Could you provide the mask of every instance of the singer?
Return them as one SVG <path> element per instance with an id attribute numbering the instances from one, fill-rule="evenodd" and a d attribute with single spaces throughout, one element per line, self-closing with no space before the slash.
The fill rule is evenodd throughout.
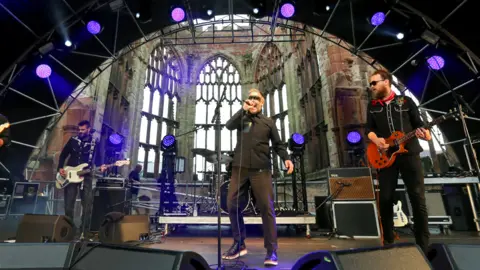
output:
<path id="1" fill-rule="evenodd" d="M 250 89 L 248 99 L 243 103 L 243 108 L 233 115 L 231 119 L 227 121 L 226 126 L 228 130 L 237 130 L 237 142 L 234 153 L 234 159 L 232 163 L 232 175 L 227 197 L 227 206 L 233 234 L 234 242 L 230 249 L 221 258 L 231 260 L 247 254 L 245 242 L 246 232 L 243 216 L 240 210 L 244 208 L 246 202 L 242 200 L 250 185 L 256 201 L 256 207 L 261 211 L 264 236 L 264 246 L 268 252 L 263 263 L 267 266 L 278 264 L 277 247 L 277 233 L 274 206 L 274 200 L 271 176 L 271 162 L 269 144 L 270 139 L 274 150 L 284 161 L 289 174 L 293 172 L 294 165 L 289 159 L 285 144 L 282 142 L 274 121 L 261 113 L 264 102 L 264 98 L 258 89 Z"/>

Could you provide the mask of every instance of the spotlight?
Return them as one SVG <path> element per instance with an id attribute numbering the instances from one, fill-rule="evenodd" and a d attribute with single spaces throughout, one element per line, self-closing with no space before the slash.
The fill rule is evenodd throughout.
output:
<path id="1" fill-rule="evenodd" d="M 71 47 L 72 46 L 72 42 L 70 40 L 66 40 L 64 44 L 65 44 L 66 47 Z"/>
<path id="2" fill-rule="evenodd" d="M 402 40 L 404 38 L 404 34 L 400 32 L 399 33 L 398 32 L 396 36 L 398 40 Z"/>
<path id="3" fill-rule="evenodd" d="M 184 20 L 185 16 L 185 12 L 182 8 L 178 7 L 175 7 L 171 12 L 171 18 L 176 22 L 180 22 Z"/>
<path id="4" fill-rule="evenodd" d="M 351 131 L 349 132 L 348 133 L 346 139 L 349 144 L 352 145 L 356 145 L 360 144 L 361 140 L 362 140 L 362 136 L 361 136 L 360 132 L 356 131 Z"/>
<path id="5" fill-rule="evenodd" d="M 210 16 L 213 14 L 213 11 L 209 9 L 208 11 L 207 9 L 207 15 Z"/>
<path id="6" fill-rule="evenodd" d="M 443 68 L 445 64 L 445 61 L 441 56 L 435 55 L 433 56 L 432 56 L 427 59 L 427 63 L 428 63 L 430 68 L 435 70 L 439 70 Z"/>
<path id="7" fill-rule="evenodd" d="M 280 10 L 282 16 L 286 18 L 289 18 L 293 16 L 295 12 L 295 8 L 293 4 L 289 2 L 286 2 L 282 4 Z"/>
<path id="8" fill-rule="evenodd" d="M 100 33 L 101 29 L 101 24 L 96 21 L 92 21 L 94 20 L 87 22 L 87 29 L 91 34 L 95 35 L 99 33 Z"/>
<path id="9" fill-rule="evenodd" d="M 385 18 L 385 14 L 382 12 L 378 12 L 374 14 L 371 19 L 371 24 L 375 26 L 379 26 L 380 25 L 384 22 Z"/>
<path id="10" fill-rule="evenodd" d="M 254 8 L 253 11 L 254 14 L 258 14 L 259 13 L 259 9 L 258 8 Z"/>
<path id="11" fill-rule="evenodd" d="M 162 151 L 175 152 L 176 150 L 176 140 L 174 135 L 168 134 L 162 140 L 161 145 L 161 149 Z"/>
<path id="12" fill-rule="evenodd" d="M 135 16 L 138 20 L 140 17 L 140 13 L 137 12 Z"/>
<path id="13" fill-rule="evenodd" d="M 303 152 L 305 148 L 305 141 L 304 136 L 298 133 L 293 133 L 291 136 L 291 137 L 288 142 L 288 144 L 289 150 L 297 154 L 303 153 Z"/>
<path id="14" fill-rule="evenodd" d="M 122 143 L 123 139 L 122 136 L 116 133 L 114 133 L 109 136 L 109 142 L 114 145 L 118 145 Z"/>
<path id="15" fill-rule="evenodd" d="M 329 11 L 330 10 L 330 6 L 327 5 L 326 7 L 326 11 Z"/>
<path id="16" fill-rule="evenodd" d="M 51 74 L 52 71 L 50 67 L 46 64 L 41 64 L 37 66 L 36 71 L 36 75 L 41 78 L 43 79 L 48 78 Z"/>

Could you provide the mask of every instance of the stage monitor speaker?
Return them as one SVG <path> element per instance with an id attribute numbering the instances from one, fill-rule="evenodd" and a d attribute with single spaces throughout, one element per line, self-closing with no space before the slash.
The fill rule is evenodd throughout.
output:
<path id="1" fill-rule="evenodd" d="M 143 239 L 149 235 L 150 230 L 149 215 L 124 215 L 118 212 L 113 212 L 106 215 L 105 219 L 100 228 L 99 234 L 99 238 L 102 243 L 111 243 L 116 244 L 133 241 L 138 241 Z"/>
<path id="2" fill-rule="evenodd" d="M 92 244 L 76 260 L 70 269 L 75 270 L 82 270 L 86 269 L 93 270 L 103 270 L 107 269 L 124 270 L 140 269 L 145 270 L 171 270 L 198 270 L 211 269 L 205 259 L 197 253 L 189 251 L 180 251 L 164 250 L 153 248 L 147 248 L 128 246 L 104 245 L 105 244 L 97 245 Z"/>
<path id="3" fill-rule="evenodd" d="M 380 237 L 380 229 L 378 219 L 377 209 L 375 201 L 333 201 L 333 218 L 335 231 L 340 238 L 366 238 L 375 239 Z"/>
<path id="4" fill-rule="evenodd" d="M 480 268 L 480 245 L 444 244 L 431 244 L 430 249 L 428 256 L 432 265 L 434 269 L 451 270 L 476 270 Z"/>
<path id="5" fill-rule="evenodd" d="M 0 269 L 68 269 L 76 255 L 78 244 L 72 243 L 0 243 Z"/>
<path id="6" fill-rule="evenodd" d="M 362 167 L 358 168 L 328 168 L 328 175 L 329 193 L 330 195 L 334 194 L 333 200 L 375 200 L 375 196 L 372 178 L 370 168 L 366 167 Z"/>
<path id="7" fill-rule="evenodd" d="M 119 188 L 111 189 L 103 187 L 97 187 L 94 191 L 94 198 L 92 212 L 92 217 L 90 225 L 90 231 L 99 231 L 100 227 L 103 222 L 106 215 L 111 212 L 120 212 L 125 214 L 129 214 L 129 208 L 130 204 L 128 200 L 131 196 L 129 188 Z"/>
<path id="8" fill-rule="evenodd" d="M 360 249 L 354 249 L 338 251 L 319 251 L 310 253 L 300 258 L 291 269 L 294 270 L 314 270 L 327 269 L 332 270 L 336 269 L 349 270 L 402 270 L 406 269 L 425 270 L 432 269 L 431 265 L 419 247 L 413 244 L 398 244 L 390 246 Z"/>
<path id="9" fill-rule="evenodd" d="M 316 225 L 317 225 L 319 230 L 326 230 L 331 231 L 333 226 L 332 216 L 331 211 L 331 201 L 325 201 L 327 198 L 327 196 L 315 196 L 314 198 L 315 204 L 315 208 L 316 216 L 315 214 L 316 221 Z"/>
<path id="10" fill-rule="evenodd" d="M 74 240 L 75 232 L 71 219 L 62 215 L 51 215 L 29 214 L 25 214 L 19 224 L 17 229 L 16 242 L 21 243 L 34 243 L 57 242 L 68 242 Z"/>

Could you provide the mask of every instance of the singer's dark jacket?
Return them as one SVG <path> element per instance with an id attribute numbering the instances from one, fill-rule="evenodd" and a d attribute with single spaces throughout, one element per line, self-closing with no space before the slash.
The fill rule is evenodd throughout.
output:
<path id="1" fill-rule="evenodd" d="M 365 133 L 368 137 L 369 132 L 374 132 L 379 137 L 387 139 L 395 131 L 402 131 L 406 134 L 407 133 L 423 126 L 423 125 L 418 108 L 412 99 L 407 96 L 397 96 L 387 105 L 369 103 L 367 107 L 367 121 L 365 129 Z M 409 154 L 417 154 L 423 151 L 422 147 L 420 146 L 418 138 L 414 137 L 405 144 L 405 148 L 409 151 Z M 403 131 L 402 129 L 402 123 L 403 125 Z"/>
<path id="2" fill-rule="evenodd" d="M 273 120 L 260 113 L 255 115 L 250 115 L 242 109 L 235 113 L 232 117 L 226 124 L 226 128 L 230 130 L 237 130 L 237 143 L 235 148 L 232 166 L 254 169 L 271 169 L 271 162 L 269 145 L 269 141 L 271 140 L 273 149 L 280 157 L 284 161 L 290 159 L 284 143 L 282 142 L 276 126 Z"/>
<path id="3" fill-rule="evenodd" d="M 91 148 L 92 136 L 90 135 L 81 139 L 77 136 L 71 137 L 64 147 L 59 157 L 59 161 L 57 170 L 64 167 L 66 158 L 70 156 L 66 165 L 69 166 L 77 166 L 83 163 L 88 163 Z M 98 140 L 95 145 L 94 154 L 92 160 L 97 166 L 101 165 L 100 162 L 100 155 L 96 155 L 97 150 L 98 146 Z"/>

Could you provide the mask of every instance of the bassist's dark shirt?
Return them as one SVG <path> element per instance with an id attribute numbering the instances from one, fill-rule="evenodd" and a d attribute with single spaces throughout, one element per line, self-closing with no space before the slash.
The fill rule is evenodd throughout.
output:
<path id="1" fill-rule="evenodd" d="M 77 166 L 83 163 L 88 163 L 89 159 L 90 152 L 91 148 L 92 138 L 90 135 L 81 139 L 77 136 L 71 137 L 64 147 L 59 157 L 59 161 L 57 170 L 64 167 L 66 158 L 70 156 L 66 165 L 69 166 Z M 95 155 L 96 150 L 98 146 L 98 140 L 95 144 L 94 155 L 91 161 L 95 161 L 95 165 L 99 166 L 100 165 L 99 155 Z"/>
<path id="2" fill-rule="evenodd" d="M 374 105 L 370 101 L 367 107 L 367 122 L 365 130 L 367 137 L 369 132 L 374 132 L 379 138 L 388 138 L 395 131 L 403 131 L 405 134 L 415 129 L 422 127 L 423 125 L 418 108 L 412 99 L 407 96 L 396 96 L 388 105 L 382 105 L 378 103 Z M 418 138 L 414 137 L 405 144 L 405 148 L 409 151 L 410 154 L 417 154 L 423 151 L 422 147 L 420 145 Z"/>
<path id="3" fill-rule="evenodd" d="M 260 113 L 255 115 L 248 114 L 242 109 L 241 109 L 231 117 L 227 122 L 225 127 L 230 130 L 237 130 L 237 142 L 234 153 L 234 159 L 232 163 L 232 166 L 254 169 L 271 169 L 271 163 L 269 141 L 271 140 L 273 149 L 283 161 L 290 159 L 285 145 L 281 140 L 278 130 L 273 120 Z"/>

